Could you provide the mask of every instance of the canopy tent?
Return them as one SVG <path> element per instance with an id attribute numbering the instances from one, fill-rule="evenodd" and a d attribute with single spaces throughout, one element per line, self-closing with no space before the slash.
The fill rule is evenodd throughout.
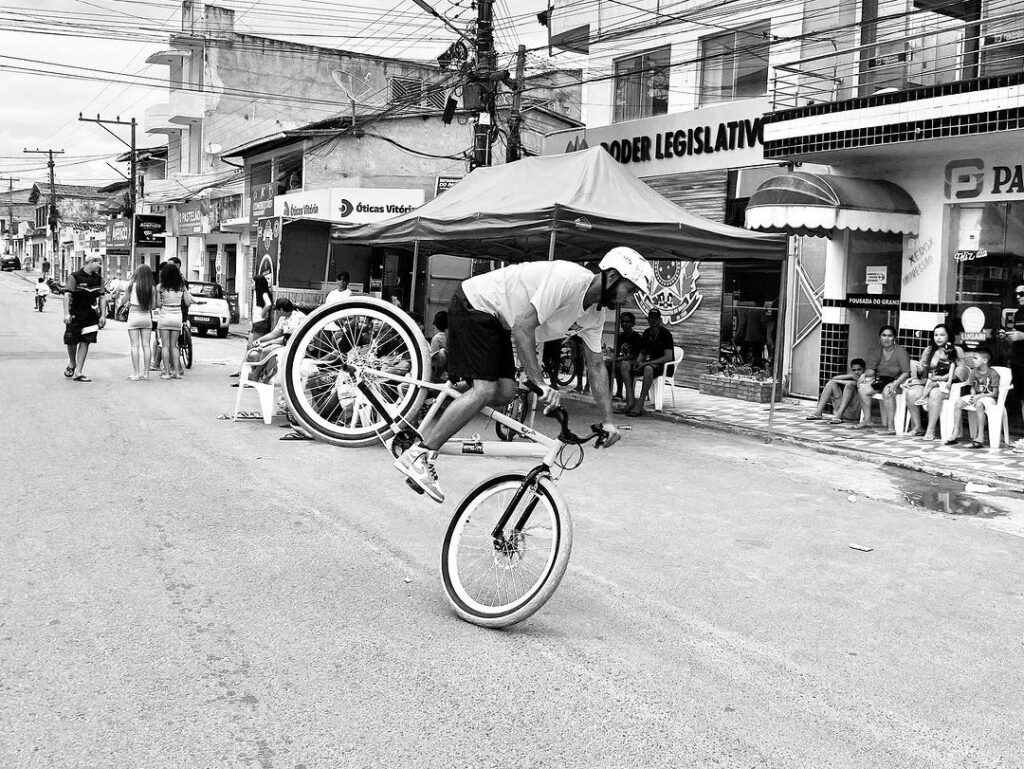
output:
<path id="1" fill-rule="evenodd" d="M 721 224 L 690 213 L 655 192 L 600 147 L 558 156 L 533 157 L 499 166 L 476 169 L 456 185 L 416 210 L 381 222 L 356 226 L 334 235 L 343 242 L 378 245 L 416 244 L 420 254 L 440 253 L 514 261 L 557 257 L 577 261 L 590 260 L 617 245 L 631 245 L 650 259 L 703 260 L 759 259 L 780 261 L 786 256 L 786 239 Z"/>
<path id="2" fill-rule="evenodd" d="M 746 208 L 746 224 L 748 228 L 779 233 L 831 237 L 836 230 L 858 230 L 916 234 L 919 230 L 919 209 L 908 193 L 896 184 L 887 181 L 802 172 L 794 172 L 770 178 L 761 184 L 751 197 Z"/>

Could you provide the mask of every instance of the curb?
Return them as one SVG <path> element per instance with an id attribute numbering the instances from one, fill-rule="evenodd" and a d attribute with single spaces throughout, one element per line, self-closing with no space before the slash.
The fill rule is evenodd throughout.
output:
<path id="1" fill-rule="evenodd" d="M 1024 493 L 1024 489 L 1019 483 L 1009 482 L 999 476 L 972 469 L 961 470 L 927 462 L 885 457 L 859 450 L 813 443 L 782 434 L 774 434 L 771 441 L 795 447 L 813 450 L 827 455 L 844 457 L 882 467 L 891 467 L 915 471 L 964 483 L 984 483 L 995 487 L 999 490 Z M 683 424 L 693 427 L 713 430 L 717 432 L 767 440 L 768 436 L 767 430 L 714 421 L 700 417 L 692 417 L 667 411 L 657 412 L 653 411 L 645 413 L 645 417 L 674 424 Z M 582 402 L 586 399 L 574 394 L 570 398 Z"/>

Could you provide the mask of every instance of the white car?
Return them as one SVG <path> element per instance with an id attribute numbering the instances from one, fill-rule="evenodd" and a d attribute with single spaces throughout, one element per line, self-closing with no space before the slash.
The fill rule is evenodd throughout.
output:
<path id="1" fill-rule="evenodd" d="M 188 309 L 188 321 L 200 335 L 205 335 L 208 330 L 214 330 L 221 339 L 228 336 L 231 314 L 229 304 L 225 298 L 223 288 L 217 283 L 198 282 L 190 281 L 187 288 L 195 301 Z"/>

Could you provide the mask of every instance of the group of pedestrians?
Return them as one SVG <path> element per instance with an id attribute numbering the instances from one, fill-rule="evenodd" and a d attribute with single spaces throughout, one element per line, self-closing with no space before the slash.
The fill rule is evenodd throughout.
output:
<path id="1" fill-rule="evenodd" d="M 179 379 L 183 374 L 183 367 L 178 354 L 178 339 L 186 319 L 187 308 L 193 301 L 181 272 L 179 258 L 174 257 L 160 265 L 157 276 L 146 264 L 138 265 L 121 296 L 120 303 L 128 307 L 127 326 L 133 372 L 126 377 L 129 381 L 148 381 L 151 370 L 162 370 L 161 379 Z M 83 268 L 69 275 L 64 296 L 64 340 L 68 355 L 68 364 L 64 371 L 64 376 L 75 382 L 92 382 L 84 370 L 90 345 L 96 343 L 99 330 L 105 326 L 105 308 L 106 298 L 100 271 L 102 261 L 99 256 L 86 258 Z"/>

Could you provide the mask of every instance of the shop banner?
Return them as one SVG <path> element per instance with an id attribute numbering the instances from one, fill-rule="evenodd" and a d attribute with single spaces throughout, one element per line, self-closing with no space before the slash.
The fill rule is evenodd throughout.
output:
<path id="1" fill-rule="evenodd" d="M 348 224 L 361 224 L 385 220 L 406 213 L 423 204 L 426 195 L 422 189 L 333 188 L 277 196 L 274 200 L 274 215 L 287 218 L 304 218 Z"/>
<path id="2" fill-rule="evenodd" d="M 617 123 L 608 126 L 557 132 L 544 138 L 543 155 L 562 154 L 601 145 L 620 163 L 629 165 L 638 177 L 728 169 L 753 166 L 777 165 L 777 161 L 765 160 L 763 153 L 763 116 L 773 110 L 767 97 L 735 101 L 682 113 L 677 113 Z"/>
<path id="3" fill-rule="evenodd" d="M 443 192 L 453 187 L 461 181 L 464 177 L 444 176 L 437 176 L 435 184 L 435 198 Z"/>
<path id="4" fill-rule="evenodd" d="M 106 250 L 106 254 L 126 254 L 130 252 L 130 240 L 131 224 L 129 219 L 125 218 L 115 218 L 107 221 L 105 238 Z"/>
<path id="5" fill-rule="evenodd" d="M 875 309 L 899 309 L 900 301 L 900 295 L 870 294 L 847 294 L 846 298 L 847 308 Z"/>
<path id="6" fill-rule="evenodd" d="M 257 226 L 256 256 L 255 261 L 256 268 L 255 275 L 266 275 L 269 284 L 275 285 L 280 247 L 282 220 L 275 217 L 260 219 Z"/>
<path id="7" fill-rule="evenodd" d="M 255 226 L 260 219 L 272 216 L 274 209 L 275 185 L 271 183 L 255 185 L 250 188 L 250 223 Z"/>
<path id="8" fill-rule="evenodd" d="M 211 230 L 209 202 L 204 200 L 196 200 L 181 204 L 175 205 L 176 235 L 181 236 L 208 234 Z"/>
<path id="9" fill-rule="evenodd" d="M 163 248 L 165 244 L 164 234 L 166 227 L 166 217 L 162 215 L 150 214 L 136 214 L 135 219 L 135 244 L 137 248 Z"/>

